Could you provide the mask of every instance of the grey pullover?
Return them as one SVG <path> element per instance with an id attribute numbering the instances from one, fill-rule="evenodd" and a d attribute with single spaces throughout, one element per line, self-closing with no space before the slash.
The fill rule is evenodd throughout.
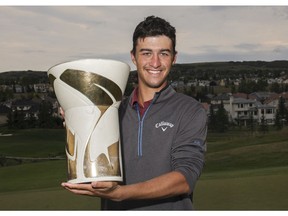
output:
<path id="1" fill-rule="evenodd" d="M 184 175 L 190 187 L 190 193 L 174 197 L 164 199 L 144 200 L 128 200 L 121 202 L 115 202 L 106 200 L 102 200 L 102 208 L 110 210 L 193 210 L 192 197 L 196 182 L 200 175 L 204 165 L 204 156 L 206 149 L 207 119 L 207 115 L 205 110 L 201 104 L 191 97 L 176 92 L 171 86 L 168 86 L 161 91 L 156 93 L 152 102 L 141 118 L 136 104 L 131 105 L 132 96 L 123 101 L 119 110 L 123 166 L 124 176 L 124 184 L 132 184 L 145 181 L 172 171 L 178 171 Z"/>

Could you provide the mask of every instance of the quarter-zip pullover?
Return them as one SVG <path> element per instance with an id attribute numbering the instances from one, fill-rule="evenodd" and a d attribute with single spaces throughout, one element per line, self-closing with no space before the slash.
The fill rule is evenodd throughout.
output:
<path id="1" fill-rule="evenodd" d="M 178 171 L 184 175 L 190 187 L 190 193 L 192 194 L 197 180 L 201 173 L 204 163 L 204 155 L 206 148 L 207 119 L 205 110 L 201 104 L 191 97 L 178 93 L 170 86 L 155 94 L 153 100 L 141 118 L 139 112 L 131 103 L 132 96 L 123 101 L 119 109 L 122 153 L 124 176 L 124 184 L 132 184 L 145 181 L 172 171 Z M 188 194 L 175 197 L 153 200 L 129 200 L 121 202 L 103 201 L 103 208 L 123 210 L 186 210 L 193 209 L 191 198 Z"/>

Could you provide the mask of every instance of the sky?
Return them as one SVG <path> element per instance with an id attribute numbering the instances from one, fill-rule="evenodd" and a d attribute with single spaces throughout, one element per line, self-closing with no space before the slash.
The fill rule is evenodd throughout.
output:
<path id="1" fill-rule="evenodd" d="M 279 6 L 275 5 L 261 6 L 244 5 L 236 6 L 219 5 L 215 6 L 209 5 L 162 5 L 158 6 L 122 5 L 96 5 L 90 6 L 78 5 L 70 6 L 66 5 L 62 6 L 58 5 L 49 6 L 39 5 L 0 5 L 0 72 L 23 70 L 46 71 L 56 64 L 69 61 L 88 58 L 114 59 L 128 63 L 132 70 L 136 69 L 130 59 L 130 51 L 132 47 L 132 36 L 136 25 L 146 17 L 152 15 L 164 18 L 176 28 L 177 36 L 176 48 L 178 52 L 177 63 L 187 63 L 225 61 L 252 61 L 261 60 L 265 61 L 282 60 L 287 60 L 288 54 L 288 6 Z"/>

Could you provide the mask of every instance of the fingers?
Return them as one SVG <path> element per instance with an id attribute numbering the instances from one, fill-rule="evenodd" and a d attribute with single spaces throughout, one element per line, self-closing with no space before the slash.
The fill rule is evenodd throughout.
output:
<path id="1" fill-rule="evenodd" d="M 61 108 L 63 107 L 59 107 L 59 112 L 63 120 L 63 127 L 65 128 L 66 127 L 65 120 L 65 113 L 63 109 Z"/>
<path id="2" fill-rule="evenodd" d="M 113 187 L 105 188 L 96 188 L 92 187 L 93 189 L 103 192 L 111 192 L 121 186 L 117 185 L 119 184 L 112 186 Z"/>
<path id="3" fill-rule="evenodd" d="M 92 191 L 91 193 L 91 188 L 90 184 L 76 184 L 66 183 L 62 183 L 61 186 L 70 191 L 76 194 L 83 195 L 93 195 Z"/>
<path id="4" fill-rule="evenodd" d="M 96 196 L 103 197 L 107 195 L 111 192 L 115 190 L 119 187 L 120 187 L 117 182 L 93 182 L 90 184 L 75 184 L 64 182 L 66 183 L 62 183 L 61 186 L 75 194 L 82 195 Z"/>
<path id="5" fill-rule="evenodd" d="M 100 191 L 106 191 L 110 190 L 111 191 L 112 189 L 116 189 L 118 187 L 115 187 L 119 185 L 118 184 L 117 182 L 92 182 L 91 184 L 92 188 L 96 189 Z"/>
<path id="6" fill-rule="evenodd" d="M 63 107 L 59 107 L 59 112 L 63 119 L 65 118 L 65 113 L 63 109 L 61 108 Z"/>

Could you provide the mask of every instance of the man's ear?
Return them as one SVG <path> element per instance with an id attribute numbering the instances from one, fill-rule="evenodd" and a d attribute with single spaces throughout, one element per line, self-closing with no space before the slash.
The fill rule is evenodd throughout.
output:
<path id="1" fill-rule="evenodd" d="M 136 65 L 136 58 L 133 52 L 134 51 L 130 51 L 130 54 L 132 62 Z"/>
<path id="2" fill-rule="evenodd" d="M 173 64 L 175 64 L 177 59 L 177 51 L 175 51 L 173 62 Z"/>

